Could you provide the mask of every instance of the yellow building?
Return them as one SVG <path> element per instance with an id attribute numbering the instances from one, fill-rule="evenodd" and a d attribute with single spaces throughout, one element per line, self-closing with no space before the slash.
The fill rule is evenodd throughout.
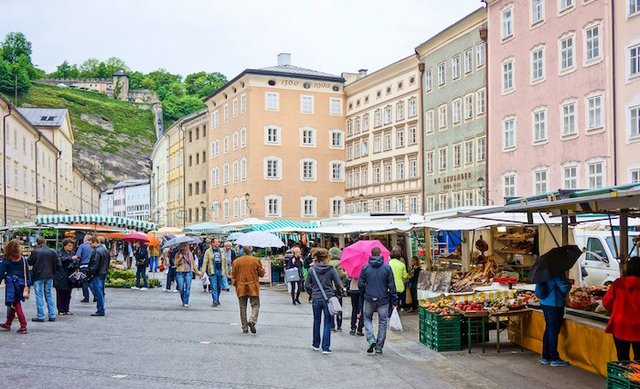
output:
<path id="1" fill-rule="evenodd" d="M 277 66 L 259 69 L 246 69 L 205 100 L 209 111 L 210 129 L 207 134 L 210 147 L 209 156 L 209 204 L 214 222 L 225 223 L 249 216 L 264 218 L 315 219 L 344 213 L 344 98 L 342 77 L 294 66 L 290 62 L 290 54 L 279 54 Z"/>
<path id="2" fill-rule="evenodd" d="M 167 153 L 167 177 L 166 181 L 167 189 L 166 218 L 166 225 L 169 227 L 186 227 L 185 211 L 186 207 L 184 193 L 184 133 L 181 119 L 173 124 L 164 135 L 167 139 L 168 150 Z"/>
<path id="3" fill-rule="evenodd" d="M 186 199 L 185 197 L 186 221 L 187 225 L 203 222 L 207 220 L 208 189 L 207 185 L 208 173 L 208 146 L 207 137 L 208 119 L 207 110 L 204 109 L 181 119 L 185 139 L 184 143 L 185 161 Z"/>

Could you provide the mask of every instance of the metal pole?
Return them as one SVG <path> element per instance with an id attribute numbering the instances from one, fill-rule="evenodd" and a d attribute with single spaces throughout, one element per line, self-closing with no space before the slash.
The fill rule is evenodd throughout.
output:
<path id="1" fill-rule="evenodd" d="M 182 170 L 183 174 L 182 178 L 183 182 L 183 191 L 182 195 L 183 199 L 182 216 L 182 220 L 183 228 L 186 228 L 186 157 L 185 136 L 185 132 L 182 126 L 182 123 L 179 123 L 179 128 L 182 134 L 181 138 L 183 158 L 182 164 Z"/>
<path id="2" fill-rule="evenodd" d="M 628 209 L 622 209 L 619 216 L 620 230 L 620 274 L 623 275 L 625 274 L 624 270 L 625 270 L 628 257 L 629 253 L 628 242 Z"/>
<path id="3" fill-rule="evenodd" d="M 3 226 L 6 227 L 7 225 L 7 194 L 6 161 L 6 135 L 7 133 L 6 128 L 6 124 L 7 117 L 11 116 L 13 106 L 9 102 L 8 107 L 8 112 L 3 118 Z"/>
<path id="4" fill-rule="evenodd" d="M 562 245 L 564 246 L 568 245 L 569 235 L 569 222 L 568 211 L 564 210 L 561 210 L 562 220 Z"/>
<path id="5" fill-rule="evenodd" d="M 55 165 L 56 171 L 56 214 L 59 214 L 59 165 L 59 161 L 61 157 L 61 151 L 58 152 L 58 156 L 56 159 L 56 167 Z"/>
<path id="6" fill-rule="evenodd" d="M 41 133 L 39 133 L 38 136 L 38 141 L 37 139 L 34 146 L 35 152 L 35 176 L 36 181 L 35 196 L 36 203 L 35 207 L 36 211 L 36 218 L 39 213 L 39 190 L 38 169 L 38 150 L 37 148 L 38 144 L 41 140 Z"/>

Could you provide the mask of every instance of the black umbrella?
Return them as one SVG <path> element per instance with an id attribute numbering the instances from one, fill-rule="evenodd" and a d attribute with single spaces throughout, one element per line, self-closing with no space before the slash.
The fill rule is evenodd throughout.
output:
<path id="1" fill-rule="evenodd" d="M 530 270 L 528 278 L 530 282 L 535 283 L 545 282 L 551 278 L 559 275 L 571 269 L 577 260 L 582 255 L 582 251 L 577 245 L 565 245 L 567 246 L 556 247 L 539 257 Z"/>

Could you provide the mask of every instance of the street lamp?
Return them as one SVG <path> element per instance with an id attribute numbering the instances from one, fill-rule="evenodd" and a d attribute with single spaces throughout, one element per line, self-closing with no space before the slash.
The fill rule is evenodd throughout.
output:
<path id="1" fill-rule="evenodd" d="M 361 192 L 358 197 L 360 202 L 360 207 L 362 211 L 367 212 L 367 208 L 364 198 L 365 200 L 365 197 Z"/>
<path id="2" fill-rule="evenodd" d="M 480 194 L 484 200 L 492 205 L 495 205 L 494 201 L 488 198 L 488 191 L 484 190 L 485 186 L 485 181 L 484 177 L 480 176 L 477 180 L 478 187 L 480 190 Z"/>
<path id="3" fill-rule="evenodd" d="M 200 205 L 202 215 L 201 217 L 201 221 L 206 221 L 206 205 L 204 201 L 200 201 L 199 205 Z"/>
<path id="4" fill-rule="evenodd" d="M 244 198 L 245 198 L 246 205 L 248 212 L 247 216 L 250 216 L 251 212 L 250 203 L 249 204 L 250 194 L 248 192 L 244 194 Z"/>

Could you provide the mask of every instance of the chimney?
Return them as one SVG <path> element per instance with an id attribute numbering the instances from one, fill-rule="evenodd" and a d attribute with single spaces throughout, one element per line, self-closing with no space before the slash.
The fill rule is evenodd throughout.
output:
<path id="1" fill-rule="evenodd" d="M 291 54 L 289 53 L 281 53 L 277 55 L 278 62 L 278 66 L 289 65 L 291 65 Z"/>
<path id="2" fill-rule="evenodd" d="M 364 78 L 367 74 L 368 69 L 359 69 L 358 72 L 358 79 Z"/>

